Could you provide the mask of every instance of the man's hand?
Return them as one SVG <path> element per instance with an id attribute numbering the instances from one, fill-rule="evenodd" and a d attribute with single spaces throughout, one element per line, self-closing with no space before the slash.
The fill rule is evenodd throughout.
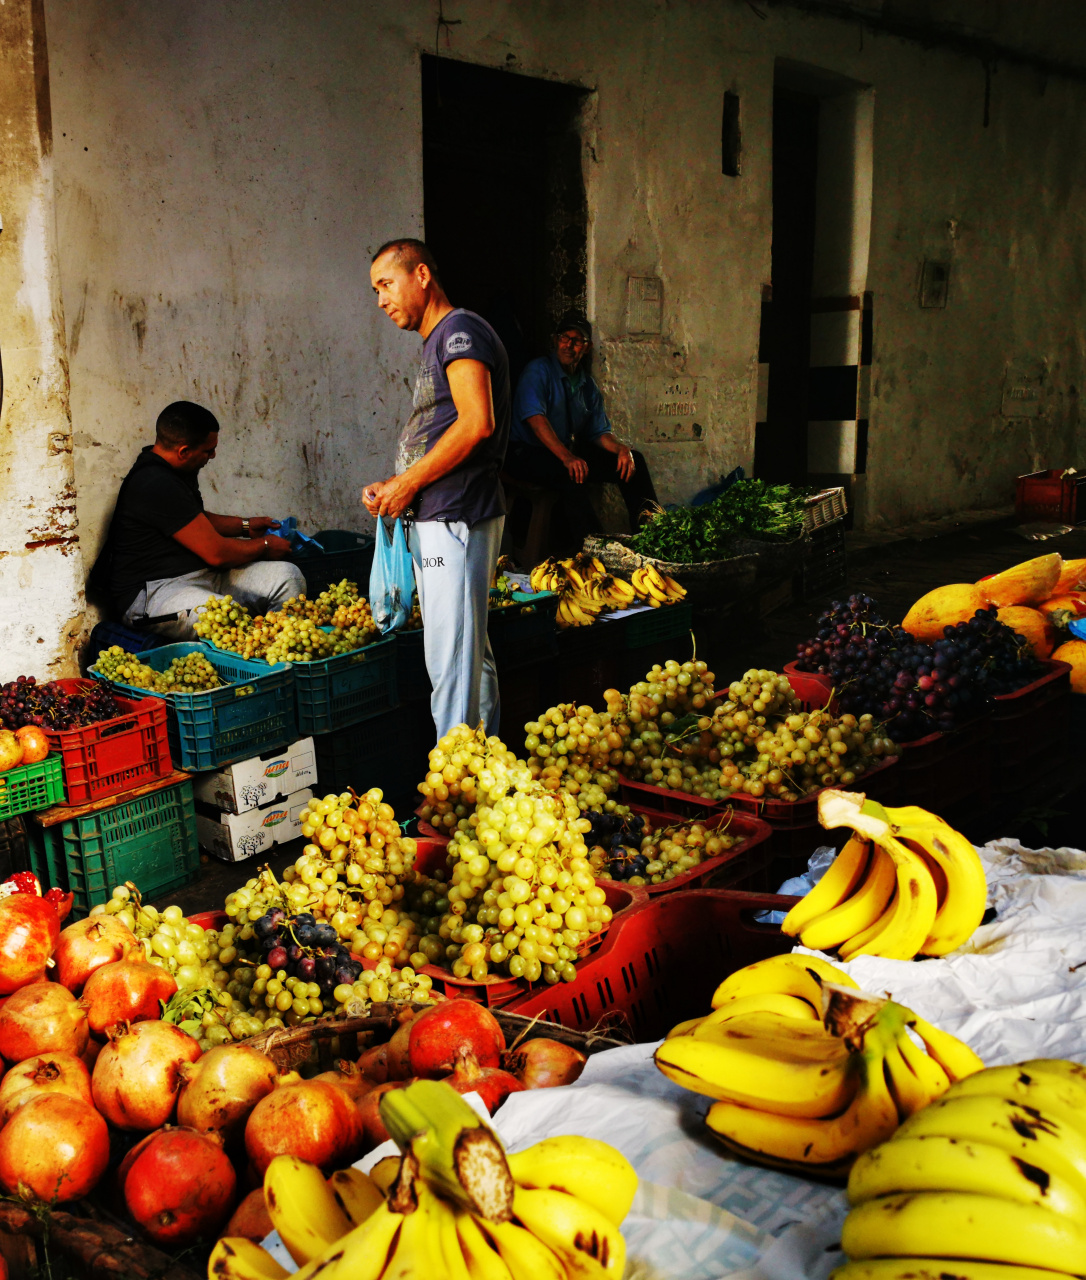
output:
<path id="1" fill-rule="evenodd" d="M 628 482 L 634 474 L 636 464 L 631 450 L 626 445 L 622 445 L 618 452 L 616 462 L 616 469 L 620 478 L 624 481 Z"/>
<path id="2" fill-rule="evenodd" d="M 271 534 L 261 536 L 265 546 L 264 558 L 272 560 L 284 560 L 291 552 L 291 544 L 287 539 Z"/>
<path id="3" fill-rule="evenodd" d="M 586 480 L 588 473 L 588 462 L 574 454 L 570 453 L 563 461 L 569 476 L 575 483 L 580 484 Z"/>
<path id="4" fill-rule="evenodd" d="M 277 520 L 269 517 L 259 516 L 249 518 L 249 527 L 251 536 L 256 537 L 278 528 L 281 523 Z"/>
<path id="5" fill-rule="evenodd" d="M 418 491 L 418 487 L 405 473 L 367 486 L 362 492 L 362 501 L 369 513 L 375 517 L 386 516 L 390 518 L 397 518 L 410 506 Z"/>

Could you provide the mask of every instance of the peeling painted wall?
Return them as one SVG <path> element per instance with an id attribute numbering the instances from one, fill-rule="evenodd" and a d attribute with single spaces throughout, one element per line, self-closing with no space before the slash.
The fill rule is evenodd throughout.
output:
<path id="1" fill-rule="evenodd" d="M 4 221 L 0 240 L 0 338 L 4 375 L 4 394 L 0 432 L 0 681 L 24 673 L 39 676 L 75 675 L 73 652 L 83 626 L 82 564 L 77 529 L 63 316 L 57 274 L 47 63 L 40 7 L 29 0 L 6 0 L 0 8 L 0 213 Z"/>
<path id="2" fill-rule="evenodd" d="M 599 337 L 597 367 L 617 429 L 641 443 L 646 379 L 684 372 L 700 379 L 707 435 L 701 442 L 644 445 L 665 500 L 686 497 L 727 468 L 752 462 L 760 296 L 770 274 L 771 110 L 775 58 L 801 61 L 874 87 L 873 213 L 867 286 L 874 296 L 875 336 L 865 520 L 883 526 L 1009 501 L 1017 471 L 1080 461 L 1079 395 L 1084 383 L 1084 85 L 1003 67 L 993 79 L 990 127 L 983 128 L 984 73 L 977 62 L 787 8 L 674 0 L 446 1 L 440 48 L 452 57 L 587 86 L 584 163 L 589 204 L 589 302 Z M 389 465 L 419 346 L 377 314 L 367 290 L 369 254 L 387 236 L 422 232 L 419 53 L 435 48 L 435 9 L 430 0 L 359 4 L 358 0 L 165 0 L 47 0 L 58 179 L 57 216 L 69 359 L 79 513 L 87 546 L 96 548 L 118 484 L 164 403 L 183 395 L 209 403 L 224 425 L 218 457 L 201 480 L 211 509 L 297 515 L 313 526 L 368 527 L 356 492 Z M 664 283 L 663 332 L 655 338 L 626 335 L 626 276 L 653 275 Z M 1043 371 L 1043 417 L 1004 417 L 1004 383 L 1023 362 Z M 743 134 L 742 176 L 720 174 L 721 94 L 739 93 Z M 917 307 L 918 272 L 925 256 L 951 261 L 950 302 L 941 312 Z"/>

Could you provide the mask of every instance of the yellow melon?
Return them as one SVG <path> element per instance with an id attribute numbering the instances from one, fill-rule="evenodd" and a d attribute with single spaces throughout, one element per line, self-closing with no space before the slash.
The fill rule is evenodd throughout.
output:
<path id="1" fill-rule="evenodd" d="M 986 607 L 985 596 L 978 586 L 971 584 L 953 584 L 937 588 L 916 601 L 904 618 L 902 626 L 919 641 L 928 643 L 943 638 L 944 628 L 972 618 L 977 610 Z"/>
<path id="2" fill-rule="evenodd" d="M 1057 628 L 1066 629 L 1070 621 L 1086 616 L 1086 594 L 1078 593 L 1068 593 L 1055 595 L 1038 606 L 1039 611 L 1045 615 Z"/>
<path id="3" fill-rule="evenodd" d="M 1063 560 L 1060 575 L 1052 592 L 1052 596 L 1060 596 L 1070 593 L 1086 590 L 1086 559 Z"/>
<path id="4" fill-rule="evenodd" d="M 1029 643 L 1035 657 L 1039 659 L 1049 658 L 1056 643 L 1056 630 L 1052 622 L 1039 610 L 1023 606 L 1007 606 L 996 611 L 998 620 L 1026 639 Z"/>
<path id="5" fill-rule="evenodd" d="M 1066 642 L 1058 647 L 1051 655 L 1053 659 L 1069 663 L 1072 668 L 1070 679 L 1073 693 L 1086 694 L 1086 641 L 1075 639 Z"/>
<path id="6" fill-rule="evenodd" d="M 1061 573 L 1063 562 L 1059 552 L 1050 554 L 1024 562 L 993 576 L 981 580 L 977 585 L 985 595 L 985 600 L 998 606 L 1037 605 L 1053 595 Z"/>

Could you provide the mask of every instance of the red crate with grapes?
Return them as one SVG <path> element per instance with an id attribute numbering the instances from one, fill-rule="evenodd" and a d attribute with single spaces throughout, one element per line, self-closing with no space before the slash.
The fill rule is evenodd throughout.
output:
<path id="1" fill-rule="evenodd" d="M 105 683 L 79 679 L 62 679 L 40 684 L 28 676 L 0 687 L 0 719 L 5 727 L 14 729 L 30 723 L 43 728 L 52 752 L 59 753 L 62 762 L 67 804 L 84 804 L 110 797 L 173 772 L 167 737 L 165 702 L 155 697 L 137 701 L 116 695 Z"/>

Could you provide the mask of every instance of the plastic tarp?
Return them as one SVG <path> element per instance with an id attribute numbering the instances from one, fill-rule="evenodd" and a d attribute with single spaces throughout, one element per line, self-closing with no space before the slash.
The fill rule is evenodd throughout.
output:
<path id="1" fill-rule="evenodd" d="M 512 1095 L 493 1119 L 498 1133 L 512 1151 L 556 1133 L 579 1133 L 611 1142 L 631 1160 L 643 1181 L 623 1230 L 629 1253 L 627 1276 L 632 1280 L 824 1280 L 844 1259 L 839 1248 L 840 1227 L 848 1206 L 842 1189 L 731 1160 L 712 1140 L 701 1121 L 710 1101 L 673 1085 L 652 1064 L 654 1045 L 642 1044 L 594 1055 L 575 1086 Z M 1086 1059 L 1086 853 L 1068 849 L 1028 851 L 1014 841 L 999 841 L 981 849 L 996 917 L 976 931 L 970 943 L 949 957 L 907 963 L 864 957 L 842 966 L 866 991 L 887 993 L 970 1044 L 991 1066 L 1042 1056 Z M 364 1169 L 393 1149 L 390 1143 L 359 1162 Z"/>

